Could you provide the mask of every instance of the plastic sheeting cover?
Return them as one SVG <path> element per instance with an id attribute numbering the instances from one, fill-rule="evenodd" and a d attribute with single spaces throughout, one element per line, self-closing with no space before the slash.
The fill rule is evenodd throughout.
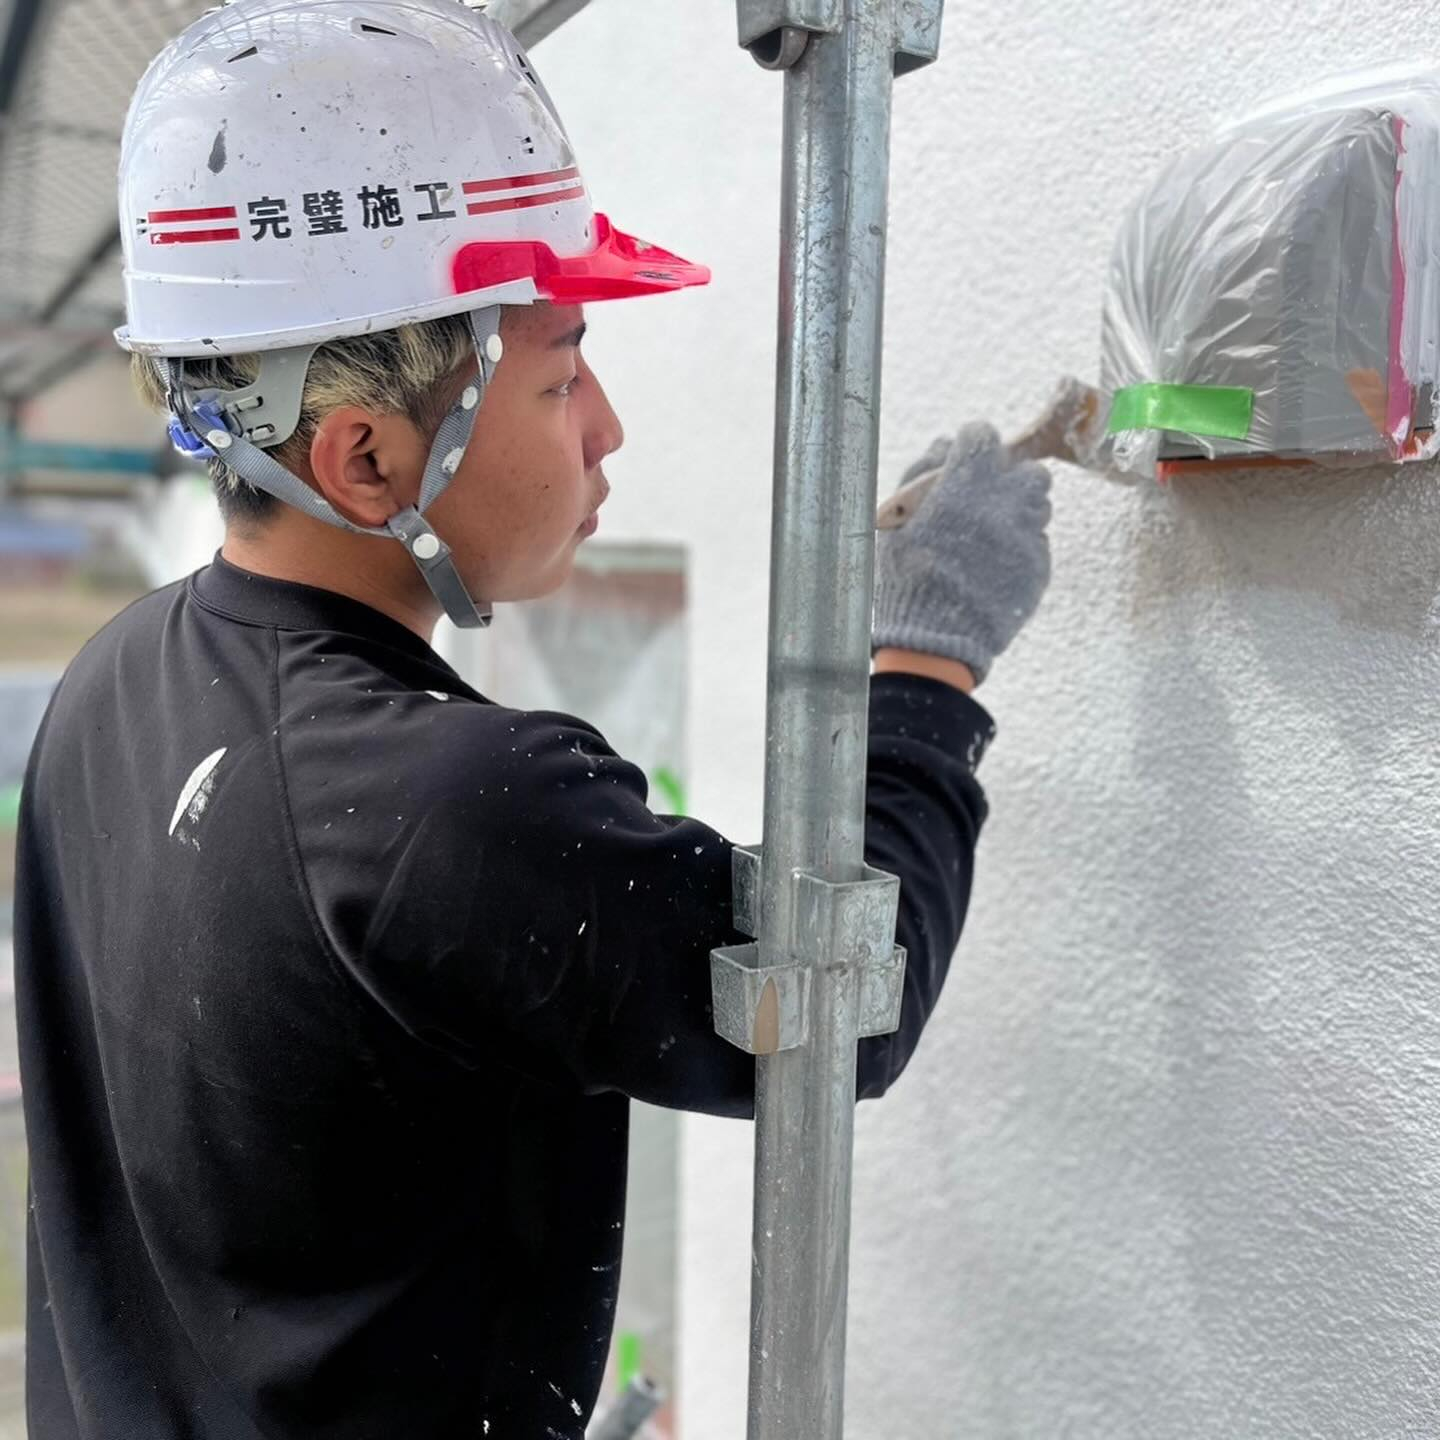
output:
<path id="1" fill-rule="evenodd" d="M 1440 241 L 1440 75 L 1368 72 L 1287 97 L 1221 128 L 1210 142 L 1173 160 L 1133 206 L 1120 231 L 1108 274 L 1102 332 L 1102 386 L 1108 393 L 1143 385 L 1237 387 L 1254 393 L 1249 430 L 1242 438 L 1167 429 L 1122 429 L 1108 439 L 1109 464 L 1133 475 L 1151 475 L 1166 461 L 1266 455 L 1348 465 L 1426 458 L 1435 451 L 1432 414 L 1440 309 L 1437 305 L 1437 245 Z"/>

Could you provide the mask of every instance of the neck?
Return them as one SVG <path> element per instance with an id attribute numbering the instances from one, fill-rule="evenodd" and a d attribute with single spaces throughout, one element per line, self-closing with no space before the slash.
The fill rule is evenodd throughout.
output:
<path id="1" fill-rule="evenodd" d="M 425 582 L 399 543 L 367 535 L 349 533 L 289 510 L 254 527 L 229 525 L 221 552 L 225 561 L 254 574 L 328 590 L 361 602 L 405 626 L 429 644 L 441 611 Z"/>

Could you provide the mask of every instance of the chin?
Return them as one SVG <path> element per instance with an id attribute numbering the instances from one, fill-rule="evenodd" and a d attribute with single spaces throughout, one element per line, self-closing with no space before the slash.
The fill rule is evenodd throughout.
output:
<path id="1" fill-rule="evenodd" d="M 574 553 L 573 548 L 539 573 L 509 581 L 497 591 L 486 592 L 483 582 L 479 582 L 479 590 L 471 592 L 484 594 L 484 598 L 493 603 L 515 603 L 546 598 L 561 589 L 571 576 L 574 566 Z"/>
<path id="2" fill-rule="evenodd" d="M 570 578 L 573 571 L 573 563 L 566 563 L 563 568 L 539 584 L 530 598 L 540 599 L 552 595 L 561 589 Z"/>

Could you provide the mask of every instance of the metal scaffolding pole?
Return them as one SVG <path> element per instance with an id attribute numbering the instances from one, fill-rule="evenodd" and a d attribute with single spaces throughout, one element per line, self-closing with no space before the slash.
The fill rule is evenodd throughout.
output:
<path id="1" fill-rule="evenodd" d="M 764 830 L 761 850 L 736 852 L 736 924 L 758 943 L 716 952 L 713 964 L 716 1023 L 720 1033 L 758 1056 L 749 1416 L 748 1440 L 837 1440 L 842 1435 L 856 1039 L 897 1027 L 905 956 L 893 944 L 899 882 L 865 866 L 863 853 L 876 468 L 892 76 L 935 58 L 944 0 L 738 0 L 741 41 L 765 67 L 785 70 L 779 333 Z"/>
<path id="2" fill-rule="evenodd" d="M 491 0 L 485 12 L 508 28 L 522 44 L 532 47 L 578 13 L 589 0 Z"/>

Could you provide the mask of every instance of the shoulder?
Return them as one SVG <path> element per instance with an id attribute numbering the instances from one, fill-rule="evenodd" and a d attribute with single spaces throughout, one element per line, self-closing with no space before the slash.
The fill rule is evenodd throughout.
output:
<path id="1" fill-rule="evenodd" d="M 313 656 L 303 677 L 282 688 L 279 731 L 292 806 L 303 833 L 336 825 L 359 829 L 354 816 L 382 817 L 387 842 L 459 843 L 466 837 L 503 834 L 509 844 L 575 822 L 596 809 L 613 809 L 621 794 L 644 797 L 641 772 L 621 759 L 591 725 L 570 715 L 512 709 L 488 702 L 437 666 L 431 674 L 396 676 L 350 654 Z"/>
<path id="2" fill-rule="evenodd" d="M 616 753 L 601 733 L 583 719 L 563 713 L 519 710 L 459 695 L 440 700 L 438 691 L 397 701 L 395 708 L 407 712 L 406 724 L 426 737 L 429 754 L 410 765 L 436 802 L 485 798 L 488 812 L 505 816 L 507 823 L 535 828 L 571 816 L 578 809 L 591 807 L 603 794 L 622 788 L 628 793 L 645 789 L 640 771 Z"/>

